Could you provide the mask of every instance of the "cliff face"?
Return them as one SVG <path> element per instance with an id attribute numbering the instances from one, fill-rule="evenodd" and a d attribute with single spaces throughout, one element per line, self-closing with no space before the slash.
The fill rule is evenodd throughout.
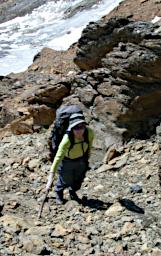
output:
<path id="1" fill-rule="evenodd" d="M 94 104 L 94 108 L 93 113 L 99 109 L 103 111 L 97 113 L 98 116 L 107 123 L 117 132 L 117 128 L 120 128 L 119 133 L 123 127 L 122 135 L 124 139 L 133 136 L 149 136 L 154 130 L 155 126 L 160 120 L 160 105 L 161 85 L 160 66 L 161 62 L 160 55 L 161 50 L 160 46 L 161 40 L 160 25 L 154 25 L 150 22 L 139 21 L 135 22 L 125 18 L 113 18 L 106 22 L 104 21 L 89 25 L 83 32 L 82 36 L 78 43 L 77 53 L 75 59 L 75 63 L 79 66 L 81 70 L 87 70 L 92 77 L 93 69 L 101 70 L 98 83 L 95 82 L 95 89 L 102 94 L 98 96 L 100 100 L 96 97 Z M 104 75 L 100 75 L 104 72 Z"/>

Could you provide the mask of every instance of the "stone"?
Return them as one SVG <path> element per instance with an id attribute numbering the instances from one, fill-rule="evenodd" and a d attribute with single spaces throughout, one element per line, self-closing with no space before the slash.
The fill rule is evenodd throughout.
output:
<path id="1" fill-rule="evenodd" d="M 32 124 L 33 126 L 32 120 L 33 119 L 31 119 L 24 121 L 20 119 L 21 120 L 16 120 L 11 123 L 10 128 L 11 126 L 11 131 L 12 133 L 17 135 L 24 134 L 33 133 Z"/>
<path id="2" fill-rule="evenodd" d="M 113 168 L 117 169 L 123 167 L 127 162 L 129 153 L 126 153 L 122 155 L 114 158 L 115 159 L 110 160 L 108 164 L 111 165 L 113 165 Z"/>
<path id="3" fill-rule="evenodd" d="M 18 232 L 23 231 L 29 228 L 30 227 L 30 223 L 24 219 L 23 218 L 19 218 L 13 215 L 4 215 L 4 216 L 0 218 L 0 220 L 7 233 L 14 232 L 14 233 Z"/>
<path id="4" fill-rule="evenodd" d="M 135 224 L 130 222 L 126 222 L 123 227 L 121 231 L 121 234 L 125 234 L 130 233 L 132 232 L 135 226 Z"/>
<path id="5" fill-rule="evenodd" d="M 130 191 L 133 193 L 142 193 L 142 189 L 143 190 L 141 185 L 137 184 L 132 184 L 130 187 Z"/>
<path id="6" fill-rule="evenodd" d="M 46 254 L 48 255 L 50 250 L 49 250 L 47 245 L 46 244 L 44 240 L 41 236 L 37 235 L 33 235 L 27 236 L 23 235 L 20 240 L 22 244 L 23 248 L 23 250 L 29 253 L 35 254 L 37 255 L 41 255 Z"/>
<path id="7" fill-rule="evenodd" d="M 32 227 L 28 229 L 25 233 L 27 235 L 38 235 L 42 236 L 49 235 L 51 232 L 51 227 L 47 226 L 39 226 L 41 227 L 37 226 L 36 227 Z"/>
<path id="8" fill-rule="evenodd" d="M 80 235 L 79 234 L 76 238 L 76 241 L 77 239 L 80 243 L 85 244 L 89 244 L 89 239 L 87 237 Z"/>
<path id="9" fill-rule="evenodd" d="M 51 237 L 62 237 L 66 235 L 71 232 L 71 231 L 65 228 L 60 224 L 56 224 L 55 227 L 54 231 L 52 232 Z"/>
<path id="10" fill-rule="evenodd" d="M 50 108 L 45 105 L 36 106 L 38 105 L 30 107 L 28 108 L 30 109 L 28 109 L 30 113 L 33 118 L 33 124 L 36 126 L 48 126 L 52 124 L 54 119 L 55 119 L 55 112 L 54 110 Z"/>
<path id="11" fill-rule="evenodd" d="M 36 168 L 39 167 L 40 163 L 39 159 L 33 159 L 29 161 L 28 164 L 29 169 L 32 171 Z"/>
<path id="12" fill-rule="evenodd" d="M 98 173 L 107 172 L 107 171 L 112 169 L 114 167 L 112 165 L 104 164 L 100 166 L 96 171 L 96 173 Z"/>
<path id="13" fill-rule="evenodd" d="M 104 163 L 106 164 L 111 160 L 119 155 L 119 152 L 115 149 L 117 148 L 111 147 L 110 147 L 104 157 L 103 162 Z"/>
<path id="14" fill-rule="evenodd" d="M 100 191 L 104 189 L 104 186 L 100 184 L 95 187 L 94 188 L 95 191 Z"/>
<path id="15" fill-rule="evenodd" d="M 161 250 L 156 248 L 152 249 L 152 256 L 161 256 Z"/>
<path id="16" fill-rule="evenodd" d="M 105 215 L 108 216 L 116 216 L 120 214 L 123 210 L 123 207 L 118 203 L 117 203 L 113 204 L 113 205 L 109 207 L 109 209 L 105 211 Z"/>

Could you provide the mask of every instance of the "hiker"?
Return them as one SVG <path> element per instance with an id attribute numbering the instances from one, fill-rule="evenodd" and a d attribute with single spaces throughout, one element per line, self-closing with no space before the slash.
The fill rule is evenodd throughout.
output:
<path id="1" fill-rule="evenodd" d="M 62 141 L 60 143 L 52 165 L 50 171 L 50 173 L 48 177 L 48 181 L 46 187 L 46 191 L 49 190 L 52 184 L 55 172 L 58 170 L 58 179 L 55 186 L 56 200 L 56 204 L 63 204 L 64 202 L 63 196 L 63 192 L 65 188 L 69 188 L 69 192 L 71 200 L 79 201 L 80 200 L 75 192 L 80 189 L 82 183 L 85 177 L 86 172 L 88 169 L 88 161 L 90 154 L 94 136 L 93 130 L 89 127 L 87 125 L 85 121 L 84 115 L 80 113 L 75 113 L 70 116 L 69 121 L 69 125 L 67 131 L 63 137 Z"/>

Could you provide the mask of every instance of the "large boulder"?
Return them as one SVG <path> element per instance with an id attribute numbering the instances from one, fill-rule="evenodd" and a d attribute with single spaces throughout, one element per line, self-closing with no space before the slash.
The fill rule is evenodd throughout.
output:
<path id="1" fill-rule="evenodd" d="M 161 31 L 159 23 L 155 25 L 150 22 L 135 22 L 129 19 L 123 17 L 113 18 L 108 21 L 102 20 L 98 22 L 89 24 L 84 30 L 77 46 L 77 53 L 74 61 L 79 66 L 82 71 L 81 80 L 78 76 L 77 82 L 77 87 L 81 85 L 85 96 L 85 92 L 90 85 L 95 91 L 90 104 L 84 103 L 91 106 L 92 118 L 103 127 L 104 135 L 102 140 L 105 147 L 109 147 L 109 144 L 123 141 L 135 137 L 146 137 L 151 135 L 155 130 L 156 125 L 160 122 L 161 110 L 161 74 L 160 70 L 161 62 Z M 79 94 L 79 99 L 83 93 Z"/>
<path id="2" fill-rule="evenodd" d="M 27 76 L 18 77 L 15 82 L 14 78 L 3 78 L 1 81 L 2 91 L 6 92 L 4 93 L 1 99 L 1 110 L 0 114 L 1 118 L 0 127 L 0 135 L 4 136 L 4 127 L 8 126 L 7 127 L 7 131 L 11 130 L 14 134 L 18 134 L 31 133 L 38 130 L 37 129 L 38 126 L 43 127 L 41 126 L 49 127 L 53 122 L 55 118 L 55 114 L 56 108 L 60 105 L 63 98 L 69 95 L 71 87 L 69 80 L 64 80 L 58 75 L 46 75 L 38 73 L 33 75 L 33 73 L 29 73 L 25 75 Z M 2 89 L 7 85 L 7 90 L 5 91 Z"/>

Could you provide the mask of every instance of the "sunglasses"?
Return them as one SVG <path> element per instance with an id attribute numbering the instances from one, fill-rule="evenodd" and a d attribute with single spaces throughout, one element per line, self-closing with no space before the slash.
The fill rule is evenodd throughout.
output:
<path id="1" fill-rule="evenodd" d="M 85 129 L 85 125 L 83 123 L 82 125 L 78 125 L 72 128 L 75 130 L 78 130 Z"/>

